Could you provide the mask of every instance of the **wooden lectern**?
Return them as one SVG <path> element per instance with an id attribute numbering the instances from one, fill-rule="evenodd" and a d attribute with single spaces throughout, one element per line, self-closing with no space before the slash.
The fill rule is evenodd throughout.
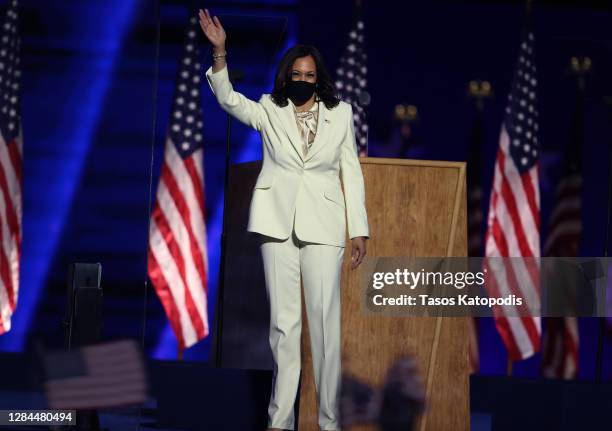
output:
<path id="1" fill-rule="evenodd" d="M 468 318 L 434 317 L 395 317 L 366 314 L 362 312 L 358 270 L 350 271 L 350 244 L 348 237 L 342 276 L 342 370 L 374 385 L 381 385 L 388 369 L 397 357 L 407 353 L 416 356 L 425 382 L 428 408 L 415 429 L 422 431 L 469 430 Z M 366 203 L 370 229 L 370 238 L 367 242 L 367 256 L 416 256 L 420 257 L 467 256 L 466 189 L 465 163 L 381 158 L 361 158 L 366 190 Z M 308 325 L 302 324 L 302 366 L 298 431 L 318 431 L 317 414 Z M 350 428 L 352 430 L 375 430 L 366 426 Z M 303 310 L 304 322 L 308 318 Z"/>
<path id="2" fill-rule="evenodd" d="M 469 429 L 468 344 L 467 318 L 434 317 L 412 318 L 365 314 L 361 308 L 362 293 L 359 289 L 359 270 L 350 271 L 350 244 L 348 237 L 342 276 L 342 369 L 373 385 L 381 385 L 389 367 L 399 355 L 409 354 L 416 355 L 426 385 L 428 409 L 416 428 L 421 431 L 448 430 L 459 431 Z M 365 179 L 366 201 L 371 237 L 367 242 L 367 256 L 416 256 L 420 257 L 467 256 L 466 195 L 465 163 L 381 158 L 360 158 Z M 232 166 L 230 174 L 226 261 L 226 269 L 223 279 L 223 293 L 219 299 L 215 329 L 217 366 L 228 368 L 270 369 L 272 360 L 268 342 L 269 315 L 261 259 L 255 238 L 245 231 L 251 192 L 262 162 L 251 162 Z M 302 367 L 298 431 L 318 431 L 316 401 L 306 312 L 303 310 L 302 339 Z M 373 427 L 359 427 L 351 430 L 373 430 Z"/>

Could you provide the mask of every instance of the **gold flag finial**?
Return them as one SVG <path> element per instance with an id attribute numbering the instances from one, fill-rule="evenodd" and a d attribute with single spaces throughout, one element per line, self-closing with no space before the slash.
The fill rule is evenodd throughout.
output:
<path id="1" fill-rule="evenodd" d="M 401 122 L 405 122 L 410 123 L 415 122 L 418 118 L 418 110 L 415 105 L 403 104 L 399 104 L 395 106 L 394 113 L 394 118 Z"/>
<path id="2" fill-rule="evenodd" d="M 590 57 L 584 57 L 572 56 L 570 60 L 569 69 L 570 74 L 576 77 L 578 87 L 580 90 L 584 90 L 586 77 L 591 71 L 592 67 L 592 62 Z"/>
<path id="3" fill-rule="evenodd" d="M 492 98 L 493 94 L 492 86 L 489 81 L 483 80 L 473 80 L 468 83 L 468 96 L 475 100 L 476 107 L 480 110 L 484 108 L 484 100 Z"/>

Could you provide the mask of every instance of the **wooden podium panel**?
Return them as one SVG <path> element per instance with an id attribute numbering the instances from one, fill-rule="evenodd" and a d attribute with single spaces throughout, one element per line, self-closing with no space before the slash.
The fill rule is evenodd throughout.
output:
<path id="1" fill-rule="evenodd" d="M 350 271 L 350 241 L 347 237 L 342 275 L 342 369 L 371 384 L 381 385 L 391 364 L 400 356 L 411 354 L 417 358 L 426 388 L 428 409 L 421 418 L 416 429 L 423 431 L 444 430 L 469 430 L 468 318 L 434 317 L 413 318 L 365 314 L 362 310 L 362 292 L 359 283 L 359 269 Z M 367 243 L 367 257 L 415 256 L 422 257 L 467 256 L 467 227 L 465 163 L 381 158 L 360 158 L 366 185 L 366 202 L 371 236 Z M 302 343 L 302 367 L 298 430 L 303 431 L 318 431 L 317 410 L 306 312 L 303 306 Z M 366 426 L 350 428 L 357 431 L 375 430 Z"/>

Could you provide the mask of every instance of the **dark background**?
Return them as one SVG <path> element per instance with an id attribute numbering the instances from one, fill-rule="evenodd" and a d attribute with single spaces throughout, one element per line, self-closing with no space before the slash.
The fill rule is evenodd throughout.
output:
<path id="1" fill-rule="evenodd" d="M 176 344 L 151 285 L 146 283 L 146 253 L 150 196 L 155 192 L 177 64 L 190 1 L 101 0 L 21 0 L 23 82 L 24 174 L 23 257 L 19 303 L 11 332 L 0 337 L 1 351 L 26 351 L 37 339 L 49 346 L 62 345 L 61 317 L 69 262 L 102 262 L 105 312 L 105 338 L 131 337 L 143 340 L 148 356 L 176 359 Z M 414 126 L 415 152 L 420 158 L 465 161 L 468 157 L 469 132 L 474 118 L 473 104 L 467 96 L 467 83 L 474 78 L 490 80 L 496 96 L 485 104 L 486 137 L 481 167 L 486 204 L 505 101 L 518 50 L 524 11 L 524 2 L 400 2 L 363 0 L 363 12 L 368 60 L 368 89 L 372 98 L 369 114 L 371 156 L 397 157 L 393 109 L 398 102 L 417 105 L 420 121 Z M 575 82 L 567 73 L 570 56 L 590 56 L 595 67 L 587 82 L 586 127 L 583 150 L 583 236 L 580 253 L 587 257 L 604 255 L 607 199 L 612 123 L 601 96 L 612 95 L 612 8 L 593 2 L 545 2 L 534 3 L 533 14 L 541 123 L 541 195 L 543 239 L 553 199 L 553 191 L 561 170 L 561 154 L 569 139 L 570 118 L 573 110 Z M 353 1 L 267 1 L 195 2 L 219 16 L 228 33 L 228 66 L 244 71 L 244 79 L 235 88 L 254 99 L 271 90 L 272 74 L 282 52 L 295 43 L 311 43 L 320 49 L 333 76 L 346 43 L 355 8 Z M 210 274 L 209 321 L 214 322 L 222 213 L 225 139 L 225 117 L 203 79 L 206 199 Z M 506 352 L 490 320 L 480 321 L 482 374 L 506 374 Z M 593 379 L 598 323 L 594 319 L 580 319 L 580 379 Z M 232 162 L 260 159 L 259 137 L 244 125 L 233 122 Z M 540 360 L 538 355 L 515 365 L 515 376 L 538 377 Z M 211 337 L 186 352 L 185 359 L 200 361 L 208 359 Z M 210 66 L 210 48 L 201 36 L 203 70 Z M 606 339 L 604 364 L 612 359 L 612 341 Z M 612 378 L 612 368 L 607 364 L 605 378 Z"/>

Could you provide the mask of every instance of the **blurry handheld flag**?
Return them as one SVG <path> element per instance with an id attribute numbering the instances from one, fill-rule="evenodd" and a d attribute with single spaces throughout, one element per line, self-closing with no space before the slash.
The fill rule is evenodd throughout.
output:
<path id="1" fill-rule="evenodd" d="M 487 219 L 487 229 L 485 239 L 485 257 L 519 257 L 540 259 L 540 204 L 538 159 L 540 146 L 538 139 L 539 120 L 536 93 L 537 85 L 533 34 L 529 24 L 524 31 L 501 129 Z M 539 287 L 539 270 L 537 265 L 530 265 L 521 259 L 513 259 L 512 263 L 497 270 L 488 270 L 485 281 L 488 288 L 495 294 L 514 292 L 523 297 L 528 309 L 539 309 L 540 300 Z M 498 314 L 495 318 L 496 326 L 512 361 L 530 357 L 540 349 L 541 319 L 537 316 L 510 317 Z"/>
<path id="2" fill-rule="evenodd" d="M 4 15 L 0 32 L 0 177 L 0 335 L 11 329 L 11 317 L 17 307 L 22 236 L 22 158 L 23 150 L 19 95 L 20 78 L 19 51 L 20 43 L 17 30 L 18 18 L 18 0 L 12 0 Z"/>
<path id="3" fill-rule="evenodd" d="M 156 200 L 150 219 L 148 256 L 148 273 L 178 341 L 180 351 L 191 346 L 209 334 L 207 307 L 208 281 L 208 264 L 205 217 L 203 157 L 202 114 L 199 89 L 200 77 L 199 51 L 196 39 L 198 22 L 194 15 L 190 18 L 177 79 L 169 130 L 167 134 L 161 173 L 156 195 Z"/>
<path id="4" fill-rule="evenodd" d="M 365 107 L 369 102 L 369 96 L 366 90 L 367 80 L 367 68 L 366 64 L 367 56 L 365 51 L 364 32 L 364 23 L 359 12 L 349 33 L 349 42 L 340 60 L 340 64 L 336 71 L 336 78 L 335 85 L 339 95 L 342 100 L 352 105 L 358 156 L 367 156 L 368 132 L 368 128 Z"/>
<path id="5" fill-rule="evenodd" d="M 148 387 L 144 363 L 138 344 L 131 340 L 123 340 L 91 345 L 77 349 L 43 352 L 42 360 L 45 377 L 44 387 L 48 406 L 52 409 L 94 409 L 135 405 L 146 402 Z"/>

